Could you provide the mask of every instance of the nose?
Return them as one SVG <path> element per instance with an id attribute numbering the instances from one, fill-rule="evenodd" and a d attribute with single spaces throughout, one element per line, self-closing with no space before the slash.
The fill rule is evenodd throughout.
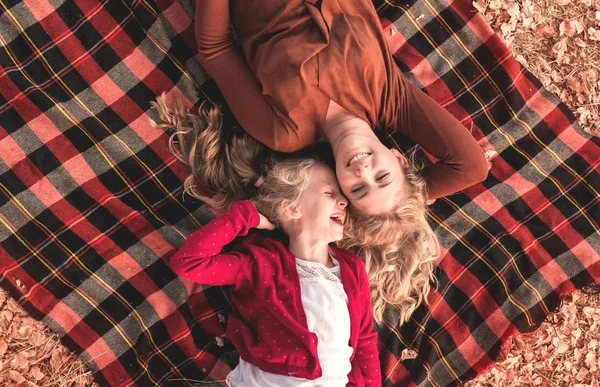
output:
<path id="1" fill-rule="evenodd" d="M 338 201 L 338 205 L 342 208 L 343 208 L 347 207 L 348 203 L 348 201 L 343 197 Z"/>
<path id="2" fill-rule="evenodd" d="M 361 177 L 363 173 L 364 169 L 366 169 L 367 165 L 365 164 L 361 165 L 359 165 L 356 170 L 356 173 L 357 177 Z"/>

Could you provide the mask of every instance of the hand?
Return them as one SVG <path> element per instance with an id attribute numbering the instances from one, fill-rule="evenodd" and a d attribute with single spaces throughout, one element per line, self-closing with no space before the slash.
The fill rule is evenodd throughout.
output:
<path id="1" fill-rule="evenodd" d="M 258 226 L 256 226 L 257 229 L 261 229 L 274 230 L 275 228 L 275 226 L 263 215 L 259 213 L 259 216 L 260 220 Z"/>

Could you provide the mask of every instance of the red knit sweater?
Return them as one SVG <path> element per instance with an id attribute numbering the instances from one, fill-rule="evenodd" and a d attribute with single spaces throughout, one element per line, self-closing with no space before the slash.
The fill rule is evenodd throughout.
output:
<path id="1" fill-rule="evenodd" d="M 302 304 L 299 278 L 296 267 L 295 256 L 278 240 L 265 238 L 253 233 L 231 251 L 223 254 L 222 249 L 237 237 L 247 235 L 250 229 L 259 225 L 259 215 L 251 201 L 241 201 L 232 205 L 231 209 L 189 236 L 183 245 L 171 259 L 171 267 L 178 275 L 199 283 L 211 285 L 232 285 L 232 310 L 228 317 L 227 335 L 239 352 L 241 358 L 267 372 L 309 379 L 317 379 L 322 373 L 317 353 L 317 336 L 308 330 L 305 312 Z M 348 251 L 332 248 L 339 263 L 343 287 L 347 295 L 351 326 L 350 344 L 354 350 L 351 360 L 352 370 L 349 375 L 349 385 L 381 386 L 381 374 L 377 346 L 377 336 L 374 331 L 368 279 L 362 262 L 359 258 Z"/>

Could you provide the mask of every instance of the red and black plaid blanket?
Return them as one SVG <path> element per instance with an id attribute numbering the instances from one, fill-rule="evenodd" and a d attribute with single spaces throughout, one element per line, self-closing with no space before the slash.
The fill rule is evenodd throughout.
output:
<path id="1" fill-rule="evenodd" d="M 208 385 L 222 381 L 237 359 L 230 342 L 220 340 L 229 303 L 225 288 L 202 287 L 178 280 L 166 263 L 187 235 L 214 217 L 204 204 L 181 195 L 185 169 L 168 153 L 165 134 L 150 125 L 150 102 L 161 92 L 182 95 L 191 106 L 207 98 L 222 102 L 213 81 L 209 81 L 194 56 L 192 6 L 189 1 L 32 1 L 0 1 L 0 284 L 33 316 L 46 322 L 69 348 L 83 355 L 100 385 Z M 581 130 L 570 111 L 519 64 L 468 1 L 419 0 L 411 4 L 376 1 L 398 64 L 408 77 L 459 118 L 483 145 L 498 152 L 487 181 L 434 203 L 430 217 L 445 252 L 436 272 L 440 286 L 407 324 L 397 327 L 393 310 L 379 338 L 385 385 L 454 386 L 489 368 L 510 335 L 533 329 L 558 305 L 562 294 L 600 281 L 600 142 Z M 387 140 L 407 152 L 414 147 L 403 139 L 388 135 Z M 401 359 L 406 348 L 416 351 L 417 358 Z"/>

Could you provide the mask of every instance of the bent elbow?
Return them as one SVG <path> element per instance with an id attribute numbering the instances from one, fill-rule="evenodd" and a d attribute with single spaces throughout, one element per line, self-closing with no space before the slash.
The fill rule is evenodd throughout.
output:
<path id="1" fill-rule="evenodd" d="M 463 182 L 465 188 L 485 181 L 488 175 L 489 167 L 488 161 L 483 153 L 476 155 L 467 159 L 463 159 L 458 165 L 453 168 L 456 172 L 456 177 Z"/>
<path id="2" fill-rule="evenodd" d="M 489 162 L 486 157 L 482 152 L 481 155 L 473 165 L 473 169 L 468 173 L 471 174 L 474 181 L 473 184 L 481 183 L 486 180 L 489 172 L 490 166 Z"/>

